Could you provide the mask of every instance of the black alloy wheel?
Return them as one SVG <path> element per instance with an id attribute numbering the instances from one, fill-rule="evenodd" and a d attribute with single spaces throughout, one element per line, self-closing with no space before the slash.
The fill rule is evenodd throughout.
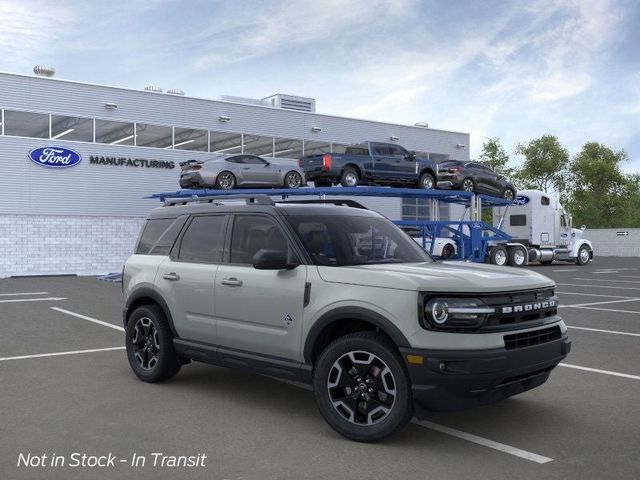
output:
<path id="1" fill-rule="evenodd" d="M 452 258 L 455 254 L 455 248 L 450 244 L 445 244 L 442 251 L 442 258 L 447 259 Z"/>
<path id="2" fill-rule="evenodd" d="M 352 440 L 367 442 L 377 441 L 391 434 L 406 424 L 413 414 L 413 404 L 410 383 L 406 369 L 395 347 L 386 336 L 372 332 L 359 332 L 341 337 L 329 345 L 322 353 L 316 364 L 314 372 L 314 391 L 319 408 L 326 421 L 339 433 Z"/>
<path id="3" fill-rule="evenodd" d="M 236 179 L 232 172 L 224 171 L 217 175 L 216 184 L 217 188 L 226 190 L 235 188 L 236 183 Z"/>
<path id="4" fill-rule="evenodd" d="M 157 382 L 169 379 L 177 374 L 182 364 L 173 347 L 173 337 L 164 313 L 161 308 L 156 305 L 144 305 L 135 309 L 129 317 L 125 330 L 125 346 L 129 363 L 136 376 L 146 382 Z"/>
<path id="5" fill-rule="evenodd" d="M 302 178 L 300 174 L 295 171 L 291 171 L 286 174 L 285 179 L 285 186 L 288 188 L 295 189 L 299 188 L 302 184 Z"/>

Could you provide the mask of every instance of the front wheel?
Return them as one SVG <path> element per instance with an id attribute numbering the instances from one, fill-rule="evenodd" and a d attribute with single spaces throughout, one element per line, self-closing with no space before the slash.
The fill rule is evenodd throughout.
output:
<path id="1" fill-rule="evenodd" d="M 447 259 L 452 258 L 455 254 L 455 249 L 453 245 L 449 244 L 445 244 L 442 251 L 442 258 Z"/>
<path id="2" fill-rule="evenodd" d="M 586 245 L 582 245 L 578 251 L 578 254 L 576 258 L 576 263 L 579 265 L 583 265 L 587 264 L 590 260 L 591 256 L 589 248 Z"/>
<path id="3" fill-rule="evenodd" d="M 418 185 L 418 188 L 425 189 L 433 189 L 435 185 L 435 181 L 433 175 L 432 175 L 428 173 L 425 173 L 421 175 Z"/>
<path id="4" fill-rule="evenodd" d="M 176 375 L 181 368 L 181 364 L 173 346 L 173 337 L 164 313 L 157 305 L 145 305 L 135 309 L 128 320 L 125 331 L 125 337 L 127 357 L 133 371 L 141 380 L 152 383 L 166 380 Z"/>
<path id="5" fill-rule="evenodd" d="M 462 183 L 460 188 L 464 191 L 468 192 L 472 192 L 475 190 L 475 186 L 474 181 L 470 178 L 465 178 Z"/>
<path id="6" fill-rule="evenodd" d="M 506 188 L 503 192 L 503 198 L 509 200 L 513 200 L 515 196 L 513 189 L 509 188 Z"/>
<path id="7" fill-rule="evenodd" d="M 322 352 L 315 366 L 313 386 L 316 402 L 323 417 L 332 428 L 342 435 L 352 440 L 364 442 L 375 442 L 390 435 L 407 424 L 413 415 L 413 402 L 410 382 L 406 369 L 393 344 L 383 335 L 372 332 L 357 332 L 337 339 Z"/>
<path id="8" fill-rule="evenodd" d="M 285 179 L 285 187 L 288 188 L 295 189 L 299 188 L 302 184 L 302 177 L 297 171 L 291 171 L 286 174 Z"/>

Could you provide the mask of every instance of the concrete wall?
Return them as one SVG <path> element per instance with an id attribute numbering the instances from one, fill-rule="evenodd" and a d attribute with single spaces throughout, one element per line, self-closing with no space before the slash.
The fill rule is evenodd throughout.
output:
<path id="1" fill-rule="evenodd" d="M 640 228 L 620 228 L 616 229 L 586 229 L 584 237 L 592 242 L 594 249 L 594 257 L 603 256 L 636 257 L 640 256 Z M 626 231 L 629 235 L 617 235 Z"/>

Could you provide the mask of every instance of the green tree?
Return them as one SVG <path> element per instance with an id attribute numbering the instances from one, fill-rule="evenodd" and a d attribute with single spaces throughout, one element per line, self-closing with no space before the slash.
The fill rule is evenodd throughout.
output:
<path id="1" fill-rule="evenodd" d="M 597 142 L 588 142 L 574 158 L 570 165 L 571 181 L 572 186 L 569 203 L 570 209 L 574 217 L 575 224 L 585 224 L 593 228 L 600 228 L 625 226 L 626 221 L 633 221 L 633 214 L 638 205 L 631 203 L 630 198 L 638 194 L 638 177 L 626 177 L 621 171 L 619 164 L 629 158 L 623 149 L 617 151 Z"/>
<path id="2" fill-rule="evenodd" d="M 534 188 L 548 192 L 553 190 L 558 191 L 564 190 L 567 184 L 567 178 L 569 163 L 569 151 L 563 147 L 554 135 L 544 135 L 523 144 L 519 144 L 516 148 L 516 154 L 523 155 L 525 159 L 523 164 L 517 173 L 520 185 L 526 188 Z"/>
<path id="3" fill-rule="evenodd" d="M 510 160 L 509 156 L 503 147 L 499 138 L 497 137 L 493 137 L 491 138 L 485 138 L 482 148 L 482 152 L 479 157 L 479 161 L 484 165 L 501 174 L 509 178 L 513 176 L 514 168 L 508 165 Z"/>

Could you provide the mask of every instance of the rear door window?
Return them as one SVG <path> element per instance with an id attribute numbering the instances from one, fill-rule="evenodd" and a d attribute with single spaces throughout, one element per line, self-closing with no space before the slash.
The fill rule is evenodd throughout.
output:
<path id="1" fill-rule="evenodd" d="M 188 225 L 185 232 L 182 237 L 177 257 L 177 261 L 199 263 L 220 263 L 222 260 L 228 215 L 208 215 L 206 216 L 195 216 Z"/>

